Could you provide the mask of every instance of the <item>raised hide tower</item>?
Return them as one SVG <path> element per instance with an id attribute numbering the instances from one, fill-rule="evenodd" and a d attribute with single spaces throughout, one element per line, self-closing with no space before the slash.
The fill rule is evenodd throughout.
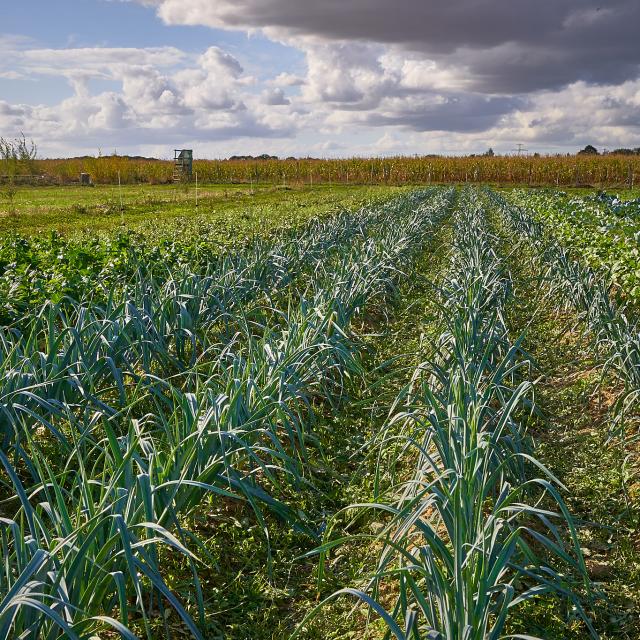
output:
<path id="1" fill-rule="evenodd" d="M 174 150 L 174 162 L 173 181 L 176 182 L 188 181 L 192 179 L 193 165 L 193 150 L 189 149 Z"/>

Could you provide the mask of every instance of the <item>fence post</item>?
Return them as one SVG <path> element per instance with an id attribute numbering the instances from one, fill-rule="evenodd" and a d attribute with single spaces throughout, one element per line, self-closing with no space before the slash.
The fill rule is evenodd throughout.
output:
<path id="1" fill-rule="evenodd" d="M 124 224 L 123 211 L 122 191 L 121 188 L 121 178 L 120 171 L 118 171 L 118 185 L 120 209 L 121 219 L 121 223 Z"/>

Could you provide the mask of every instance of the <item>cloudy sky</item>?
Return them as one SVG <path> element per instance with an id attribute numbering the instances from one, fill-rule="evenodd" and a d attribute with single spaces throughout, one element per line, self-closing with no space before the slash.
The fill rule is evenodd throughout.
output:
<path id="1" fill-rule="evenodd" d="M 42 155 L 53 156 L 114 151 L 168 157 L 174 147 L 193 147 L 198 157 L 223 157 L 233 154 L 323 155 L 327 156 L 481 152 L 490 146 L 505 154 L 521 142 L 532 152 L 574 151 L 588 143 L 601 147 L 640 146 L 640 0 L 249 0 L 0 0 L 0 135 L 12 137 L 22 131 L 37 141 Z"/>

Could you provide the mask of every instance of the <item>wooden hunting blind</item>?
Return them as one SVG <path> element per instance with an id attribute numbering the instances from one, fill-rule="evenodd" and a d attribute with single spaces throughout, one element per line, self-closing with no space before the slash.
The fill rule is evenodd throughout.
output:
<path id="1" fill-rule="evenodd" d="M 174 165 L 173 180 L 176 181 L 190 180 L 192 176 L 193 166 L 193 150 L 189 149 L 176 149 L 174 152 Z"/>

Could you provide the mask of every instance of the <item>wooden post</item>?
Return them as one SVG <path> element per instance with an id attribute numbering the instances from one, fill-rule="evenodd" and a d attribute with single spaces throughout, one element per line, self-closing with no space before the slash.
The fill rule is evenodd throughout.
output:
<path id="1" fill-rule="evenodd" d="M 124 224 L 123 211 L 122 191 L 121 190 L 121 178 L 120 171 L 118 171 L 118 185 L 120 209 L 121 219 L 121 223 Z"/>

